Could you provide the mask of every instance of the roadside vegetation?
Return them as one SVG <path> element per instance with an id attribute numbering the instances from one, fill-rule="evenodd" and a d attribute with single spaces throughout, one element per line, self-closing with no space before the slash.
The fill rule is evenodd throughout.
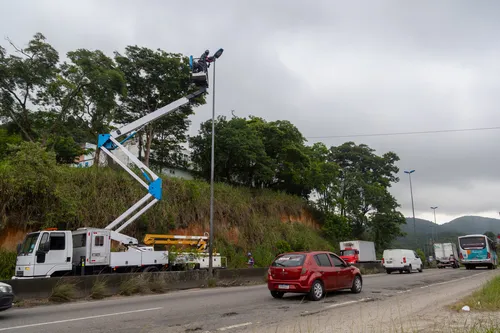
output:
<path id="1" fill-rule="evenodd" d="M 459 311 L 461 311 L 462 307 L 466 305 L 470 307 L 471 311 L 500 311 L 500 277 L 495 277 L 489 281 L 480 289 L 456 303 L 452 305 L 452 309 Z"/>

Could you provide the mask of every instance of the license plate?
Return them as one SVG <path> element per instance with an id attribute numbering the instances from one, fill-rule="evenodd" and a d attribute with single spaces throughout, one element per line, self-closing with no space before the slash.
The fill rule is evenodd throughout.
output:
<path id="1" fill-rule="evenodd" d="M 279 285 L 278 288 L 281 289 L 289 289 L 289 285 Z"/>

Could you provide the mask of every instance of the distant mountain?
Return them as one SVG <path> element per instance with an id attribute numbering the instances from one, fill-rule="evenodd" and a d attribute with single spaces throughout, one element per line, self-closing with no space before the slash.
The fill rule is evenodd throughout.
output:
<path id="1" fill-rule="evenodd" d="M 487 218 L 478 216 L 462 216 L 444 224 L 439 225 L 427 220 L 415 218 L 415 222 L 416 238 L 414 234 L 413 218 L 406 218 L 406 224 L 401 227 L 402 231 L 406 233 L 406 236 L 396 239 L 393 245 L 395 247 L 404 247 L 414 249 L 418 247 L 422 249 L 426 252 L 430 252 L 432 247 L 432 240 L 435 239 L 439 242 L 456 242 L 458 236 L 469 234 L 483 234 L 489 230 L 495 234 L 500 234 L 500 219 Z"/>

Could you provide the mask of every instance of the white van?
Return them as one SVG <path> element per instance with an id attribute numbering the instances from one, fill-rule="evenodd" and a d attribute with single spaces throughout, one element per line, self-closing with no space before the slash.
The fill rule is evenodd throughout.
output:
<path id="1" fill-rule="evenodd" d="M 417 270 L 422 273 L 423 268 L 423 264 L 421 260 L 415 251 L 406 249 L 386 249 L 383 253 L 382 263 L 388 275 L 394 271 L 398 271 L 402 274 L 404 270 L 405 271 L 411 274 L 413 270 Z"/>

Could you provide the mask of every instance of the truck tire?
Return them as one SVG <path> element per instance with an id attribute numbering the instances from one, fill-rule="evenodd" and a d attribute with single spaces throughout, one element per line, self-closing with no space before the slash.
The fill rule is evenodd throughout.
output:
<path id="1" fill-rule="evenodd" d="M 423 271 L 423 265 L 420 265 L 420 269 L 419 267 L 418 272 L 422 273 Z"/>
<path id="2" fill-rule="evenodd" d="M 150 266 L 146 267 L 143 271 L 144 272 L 157 272 L 160 270 L 155 266 Z"/>
<path id="3" fill-rule="evenodd" d="M 412 274 L 412 267 L 410 264 L 408 269 L 408 271 L 407 269 L 408 274 Z"/>
<path id="4" fill-rule="evenodd" d="M 391 274 L 392 272 L 392 271 L 387 269 L 386 272 L 387 274 Z"/>

